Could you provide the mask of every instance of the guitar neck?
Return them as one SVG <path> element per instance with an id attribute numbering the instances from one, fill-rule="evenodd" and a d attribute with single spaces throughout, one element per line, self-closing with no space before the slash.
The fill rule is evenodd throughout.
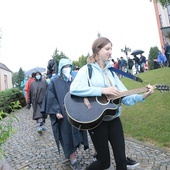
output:
<path id="1" fill-rule="evenodd" d="M 143 88 L 139 88 L 135 89 L 122 92 L 121 92 L 119 96 L 109 95 L 106 97 L 109 99 L 113 99 L 113 100 L 121 98 L 129 95 L 136 94 L 144 92 L 148 91 L 147 90 L 147 88 L 145 87 L 141 87 Z"/>

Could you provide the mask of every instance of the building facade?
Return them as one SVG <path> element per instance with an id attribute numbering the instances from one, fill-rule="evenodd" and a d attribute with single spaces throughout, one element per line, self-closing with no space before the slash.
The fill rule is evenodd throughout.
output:
<path id="1" fill-rule="evenodd" d="M 3 91 L 9 89 L 13 87 L 12 84 L 12 71 L 7 68 L 6 65 L 5 65 L 2 63 L 0 63 L 0 91 Z"/>
<path id="2" fill-rule="evenodd" d="M 156 17 L 158 28 L 159 35 L 160 39 L 160 43 L 162 48 L 161 51 L 164 52 L 164 49 L 166 45 L 170 43 L 170 5 L 165 6 L 167 7 L 161 7 L 163 6 L 159 3 L 156 3 L 156 1 L 153 1 Z"/>

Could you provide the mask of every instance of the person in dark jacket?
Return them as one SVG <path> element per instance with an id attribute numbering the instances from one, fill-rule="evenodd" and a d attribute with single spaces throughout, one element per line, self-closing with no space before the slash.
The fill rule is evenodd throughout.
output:
<path id="1" fill-rule="evenodd" d="M 41 110 L 41 112 L 50 115 L 51 124 L 53 132 L 54 137 L 59 150 L 60 151 L 59 147 L 59 143 L 60 143 L 63 149 L 65 156 L 66 159 L 70 159 L 70 167 L 73 169 L 78 170 L 80 169 L 77 160 L 76 155 L 76 151 L 82 143 L 84 145 L 84 149 L 88 149 L 88 142 L 87 133 L 88 132 L 79 130 L 73 127 L 68 120 L 67 117 L 66 111 L 64 107 L 64 99 L 70 88 L 73 78 L 71 75 L 72 67 L 72 62 L 68 59 L 63 59 L 59 60 L 58 73 L 58 77 L 51 80 L 50 85 L 49 83 L 48 89 L 45 96 Z"/>
<path id="2" fill-rule="evenodd" d="M 146 62 L 146 57 L 144 55 L 140 54 L 140 72 L 144 72 L 145 71 L 145 67 L 144 69 Z"/>
<path id="3" fill-rule="evenodd" d="M 136 73 L 136 74 L 140 73 L 139 67 L 140 65 L 140 60 L 135 54 L 133 59 L 135 63 Z"/>
<path id="4" fill-rule="evenodd" d="M 48 117 L 40 112 L 42 103 L 45 95 L 46 90 L 48 85 L 46 81 L 44 80 L 42 80 L 42 74 L 39 72 L 35 72 L 35 78 L 34 76 L 35 81 L 32 82 L 30 86 L 30 88 L 28 92 L 28 104 L 30 107 L 32 103 L 33 113 L 33 120 L 36 120 L 38 128 L 38 132 L 41 133 L 46 130 L 45 127 L 45 119 Z"/>
<path id="5" fill-rule="evenodd" d="M 134 62 L 129 56 L 128 59 L 128 63 L 127 61 L 128 65 L 127 63 L 128 69 L 128 73 L 133 74 L 132 70 L 133 64 L 134 66 Z"/>
<path id="6" fill-rule="evenodd" d="M 170 44 L 167 44 L 165 47 L 165 55 L 169 64 L 169 68 L 170 66 Z"/>

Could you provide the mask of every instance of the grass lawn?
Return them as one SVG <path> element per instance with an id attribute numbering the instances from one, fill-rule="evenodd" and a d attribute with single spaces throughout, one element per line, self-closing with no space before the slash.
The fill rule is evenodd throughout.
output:
<path id="1" fill-rule="evenodd" d="M 170 91 L 162 93 L 155 89 L 155 93 L 148 97 L 145 102 L 139 103 L 133 106 L 127 106 L 123 105 L 123 108 L 121 118 L 123 125 L 126 138 L 127 137 L 131 137 L 138 140 L 153 144 L 156 146 L 169 148 L 170 150 Z M 170 68 L 161 68 L 138 74 L 137 76 L 141 78 L 142 80 L 148 84 L 164 84 L 170 86 Z M 121 80 L 129 90 L 134 89 L 140 87 L 144 87 L 146 84 L 139 83 L 127 78 L 122 78 Z"/>

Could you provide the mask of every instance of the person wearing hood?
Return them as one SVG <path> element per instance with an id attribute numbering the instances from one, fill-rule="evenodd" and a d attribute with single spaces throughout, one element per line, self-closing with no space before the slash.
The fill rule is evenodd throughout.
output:
<path id="1" fill-rule="evenodd" d="M 89 147 L 88 144 L 87 132 L 85 131 L 79 130 L 72 126 L 68 120 L 65 108 L 64 107 L 64 101 L 65 95 L 69 92 L 71 83 L 72 83 L 73 79 L 71 75 L 72 69 L 72 62 L 68 59 L 64 58 L 59 61 L 58 72 L 58 77 L 52 79 L 49 85 L 42 105 L 41 112 L 46 114 L 50 116 L 51 124 L 55 140 L 60 154 L 60 148 L 59 144 L 61 144 L 66 159 L 70 159 L 70 166 L 73 170 L 77 170 L 81 169 L 78 164 L 78 162 L 76 156 L 76 151 L 80 146 L 82 144 L 84 145 L 84 149 L 86 149 Z"/>
<path id="2" fill-rule="evenodd" d="M 37 124 L 37 130 L 40 134 L 41 132 L 46 130 L 45 127 L 45 121 L 47 117 L 48 116 L 43 114 L 39 111 L 41 111 L 41 107 L 45 94 L 46 90 L 48 85 L 46 81 L 42 79 L 42 74 L 39 72 L 35 72 L 34 81 L 30 84 L 30 88 L 28 92 L 28 100 L 27 102 L 30 109 L 32 103 L 33 113 L 33 120 L 36 120 Z"/>
<path id="3" fill-rule="evenodd" d="M 129 106 L 135 104 L 135 103 L 144 101 L 147 96 L 151 95 L 154 91 L 154 87 L 150 85 L 147 86 L 148 91 L 143 94 L 135 94 L 127 96 L 119 100 L 118 105 L 117 103 L 118 108 L 116 110 L 108 109 L 105 112 L 103 119 L 99 125 L 89 130 L 88 130 L 93 143 L 95 149 L 98 155 L 98 159 L 90 164 L 87 170 L 104 170 L 109 169 L 110 165 L 110 159 L 109 142 L 110 142 L 113 152 L 115 160 L 117 170 L 127 170 L 127 162 L 125 152 L 125 142 L 123 130 L 120 118 L 121 112 L 121 103 Z M 92 68 L 91 78 L 90 78 L 87 65 L 84 66 L 80 69 L 70 87 L 70 94 L 81 97 L 93 96 L 112 95 L 117 97 L 120 96 L 121 92 L 128 90 L 123 84 L 115 73 L 110 71 L 109 68 L 113 66 L 110 62 L 112 51 L 112 44 L 110 40 L 104 37 L 100 37 L 93 42 L 92 49 L 93 54 L 88 61 Z"/>

